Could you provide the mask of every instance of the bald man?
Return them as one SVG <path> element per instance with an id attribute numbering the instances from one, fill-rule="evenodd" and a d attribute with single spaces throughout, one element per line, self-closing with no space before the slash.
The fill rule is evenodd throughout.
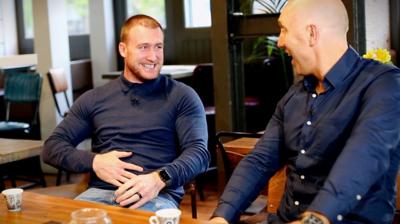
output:
<path id="1" fill-rule="evenodd" d="M 345 7 L 340 0 L 289 0 L 279 17 L 280 33 L 278 45 L 292 56 L 292 65 L 296 74 L 304 78 L 300 81 L 294 84 L 278 104 L 274 114 L 266 128 L 265 133 L 252 152 L 239 163 L 227 185 L 210 222 L 215 223 L 232 223 L 237 221 L 240 215 L 251 203 L 265 186 L 268 180 L 282 167 L 287 166 L 287 181 L 283 198 L 276 214 L 269 214 L 266 223 L 303 223 L 316 224 L 339 223 L 391 223 L 395 212 L 395 183 L 399 166 L 400 148 L 400 70 L 393 66 L 381 64 L 375 61 L 363 59 L 347 42 L 348 18 Z"/>

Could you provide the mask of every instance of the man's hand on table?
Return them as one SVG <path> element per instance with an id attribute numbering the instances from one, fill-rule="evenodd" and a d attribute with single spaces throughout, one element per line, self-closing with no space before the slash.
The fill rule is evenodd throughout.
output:
<path id="1" fill-rule="evenodd" d="M 99 178 L 104 181 L 119 187 L 124 183 L 133 178 L 137 176 L 127 170 L 143 171 L 143 168 L 139 166 L 121 161 L 120 158 L 131 156 L 132 154 L 131 152 L 115 151 L 111 151 L 103 154 L 97 154 L 94 158 L 92 166 L 94 171 Z"/>
<path id="2" fill-rule="evenodd" d="M 157 172 L 153 172 L 151 173 L 142 175 L 138 175 L 132 178 L 128 181 L 119 187 L 115 193 L 116 198 L 116 202 L 122 206 L 126 206 L 133 203 L 135 203 L 128 208 L 135 209 L 141 206 L 158 195 L 161 189 L 165 187 L 165 183 L 161 180 Z"/>

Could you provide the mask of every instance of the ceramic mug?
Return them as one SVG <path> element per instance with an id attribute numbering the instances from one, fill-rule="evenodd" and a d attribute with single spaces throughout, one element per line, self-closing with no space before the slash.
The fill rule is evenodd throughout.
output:
<path id="1" fill-rule="evenodd" d="M 7 205 L 9 211 L 19 211 L 21 210 L 22 198 L 23 189 L 19 188 L 11 188 L 9 189 L 3 190 L 2 193 L 6 199 Z"/>
<path id="2" fill-rule="evenodd" d="M 170 209 L 162 209 L 155 212 L 155 216 L 151 216 L 148 221 L 152 224 L 179 224 L 181 213 L 182 212 L 178 209 L 172 209 L 174 208 Z"/>

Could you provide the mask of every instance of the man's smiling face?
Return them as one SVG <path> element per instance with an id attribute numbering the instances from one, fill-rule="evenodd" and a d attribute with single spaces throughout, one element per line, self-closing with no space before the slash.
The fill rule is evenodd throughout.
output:
<path id="1" fill-rule="evenodd" d="M 121 56 L 125 58 L 125 65 L 124 74 L 126 79 L 132 82 L 141 83 L 147 80 L 151 80 L 157 78 L 163 63 L 164 52 L 163 54 L 164 44 L 164 36 L 162 30 L 159 28 L 152 28 L 138 25 L 131 28 L 126 42 L 121 42 L 119 48 Z"/>

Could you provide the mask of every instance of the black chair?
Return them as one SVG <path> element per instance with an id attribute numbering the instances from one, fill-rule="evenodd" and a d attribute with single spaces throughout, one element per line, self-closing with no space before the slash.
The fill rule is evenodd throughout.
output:
<path id="1" fill-rule="evenodd" d="M 39 124 L 39 116 L 38 116 L 42 82 L 42 77 L 36 73 L 18 73 L 14 74 L 9 74 L 6 76 L 4 90 L 4 99 L 6 111 L 5 121 L 0 121 L 0 137 L 6 138 L 33 139 L 40 139 Z M 16 106 L 20 106 L 22 104 L 25 106 L 29 106 L 32 108 L 32 112 L 28 118 L 23 118 L 23 120 L 17 119 L 15 113 L 21 112 L 14 109 Z"/>
<path id="2" fill-rule="evenodd" d="M 206 181 L 207 177 L 211 172 L 215 172 L 217 169 L 216 163 L 215 146 L 215 111 L 214 98 L 213 75 L 213 63 L 203 63 L 196 66 L 193 72 L 192 78 L 191 85 L 196 92 L 199 96 L 203 104 L 205 110 L 208 129 L 208 148 L 210 152 L 211 158 L 210 165 L 205 173 L 200 174 L 196 179 L 196 187 L 201 201 L 205 201 L 204 188 L 204 184 Z"/>
<path id="3" fill-rule="evenodd" d="M 218 187 L 220 195 L 223 191 L 236 166 L 245 155 L 236 152 L 224 150 L 223 140 L 232 140 L 243 137 L 259 138 L 263 135 L 260 133 L 236 132 L 225 131 L 221 131 L 216 134 L 217 154 L 218 176 Z M 267 197 L 260 194 L 247 209 L 243 213 L 249 220 L 243 223 L 250 223 L 257 222 L 262 219 L 266 216 L 267 201 Z"/>
<path id="4" fill-rule="evenodd" d="M 51 68 L 47 74 L 50 86 L 55 104 L 57 111 L 60 117 L 64 118 L 68 113 L 69 108 L 70 110 L 70 103 L 67 96 L 68 84 L 66 76 L 65 70 L 61 68 Z M 62 180 L 62 175 L 64 171 L 66 174 L 66 179 L 68 183 L 70 180 L 70 176 L 71 176 L 70 172 L 64 170 L 60 168 L 58 168 L 57 176 L 56 181 L 56 185 L 58 186 L 61 184 Z M 61 93 L 64 97 L 64 103 L 61 103 L 57 100 L 60 98 L 58 98 Z M 65 105 L 62 110 L 61 105 Z"/>
<path id="5" fill-rule="evenodd" d="M 206 115 L 215 115 L 214 95 L 213 78 L 213 67 L 212 63 L 206 63 L 202 64 L 198 64 L 195 68 L 192 75 L 192 86 L 193 88 L 199 96 L 205 108 Z"/>

